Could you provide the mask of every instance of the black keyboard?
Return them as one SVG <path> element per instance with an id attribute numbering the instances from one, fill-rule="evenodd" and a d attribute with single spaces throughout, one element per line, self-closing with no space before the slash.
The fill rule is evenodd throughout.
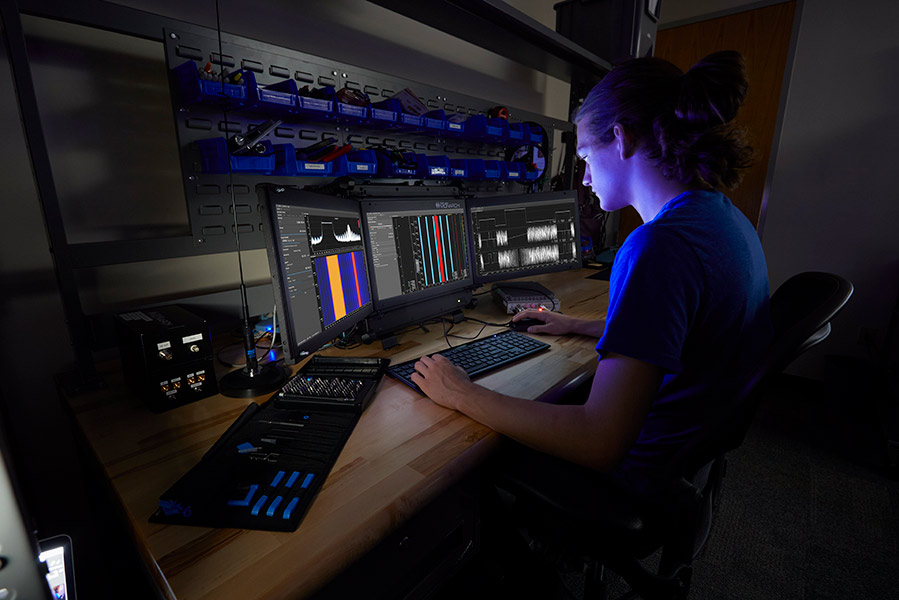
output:
<path id="1" fill-rule="evenodd" d="M 550 345 L 517 332 L 507 331 L 438 352 L 465 371 L 472 378 L 484 374 L 548 349 Z M 410 379 L 414 370 L 414 365 L 419 358 L 387 367 L 387 374 L 421 392 L 420 388 Z"/>
<path id="2" fill-rule="evenodd" d="M 328 357 L 316 355 L 302 367 L 300 371 L 279 390 L 275 397 L 275 403 L 278 408 L 319 407 L 329 407 L 350 409 L 361 413 L 367 406 L 371 399 L 389 361 L 387 359 L 351 357 Z"/>

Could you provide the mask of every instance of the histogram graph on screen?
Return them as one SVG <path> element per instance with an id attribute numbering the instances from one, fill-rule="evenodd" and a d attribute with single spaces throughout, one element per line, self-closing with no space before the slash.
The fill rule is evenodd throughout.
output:
<path id="1" fill-rule="evenodd" d="M 352 252 L 316 257 L 314 261 L 321 303 L 321 314 L 323 325 L 326 327 L 358 309 L 369 302 L 368 286 L 365 280 L 365 263 L 361 250 Z"/>

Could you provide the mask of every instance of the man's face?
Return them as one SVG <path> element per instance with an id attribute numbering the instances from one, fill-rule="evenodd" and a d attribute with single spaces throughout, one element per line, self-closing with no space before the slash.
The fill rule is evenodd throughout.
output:
<path id="1" fill-rule="evenodd" d="M 601 144 L 590 134 L 585 133 L 579 134 L 576 150 L 578 157 L 585 161 L 583 185 L 591 188 L 599 198 L 602 209 L 608 212 L 620 209 L 627 205 L 622 190 L 620 154 L 618 148 L 617 139 L 607 144 Z"/>

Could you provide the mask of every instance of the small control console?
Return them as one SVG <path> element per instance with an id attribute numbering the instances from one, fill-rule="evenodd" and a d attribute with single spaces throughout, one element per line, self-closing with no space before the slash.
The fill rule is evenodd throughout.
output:
<path id="1" fill-rule="evenodd" d="M 218 393 L 214 371 L 214 356 L 208 326 L 204 319 L 179 306 L 172 305 L 117 314 L 115 320 L 126 384 L 155 412 L 161 412 Z"/>
<path id="2" fill-rule="evenodd" d="M 494 284 L 491 290 L 496 301 L 503 306 L 508 314 L 514 314 L 529 308 L 543 309 L 558 312 L 561 308 L 560 301 L 553 293 L 541 284 L 529 281 L 525 282 L 516 282 Z"/>

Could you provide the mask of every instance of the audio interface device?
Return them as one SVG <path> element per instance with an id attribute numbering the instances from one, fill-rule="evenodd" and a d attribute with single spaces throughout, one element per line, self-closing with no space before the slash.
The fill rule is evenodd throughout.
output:
<path id="1" fill-rule="evenodd" d="M 177 305 L 171 305 L 118 314 L 115 320 L 126 384 L 155 412 L 161 412 L 218 393 L 214 371 L 214 356 L 208 325 L 204 319 Z"/>
<path id="2" fill-rule="evenodd" d="M 525 282 L 495 283 L 492 287 L 493 297 L 505 307 L 507 314 L 514 314 L 529 308 L 534 308 L 555 311 L 560 310 L 560 302 L 551 291 L 539 283 L 527 281 Z"/>

